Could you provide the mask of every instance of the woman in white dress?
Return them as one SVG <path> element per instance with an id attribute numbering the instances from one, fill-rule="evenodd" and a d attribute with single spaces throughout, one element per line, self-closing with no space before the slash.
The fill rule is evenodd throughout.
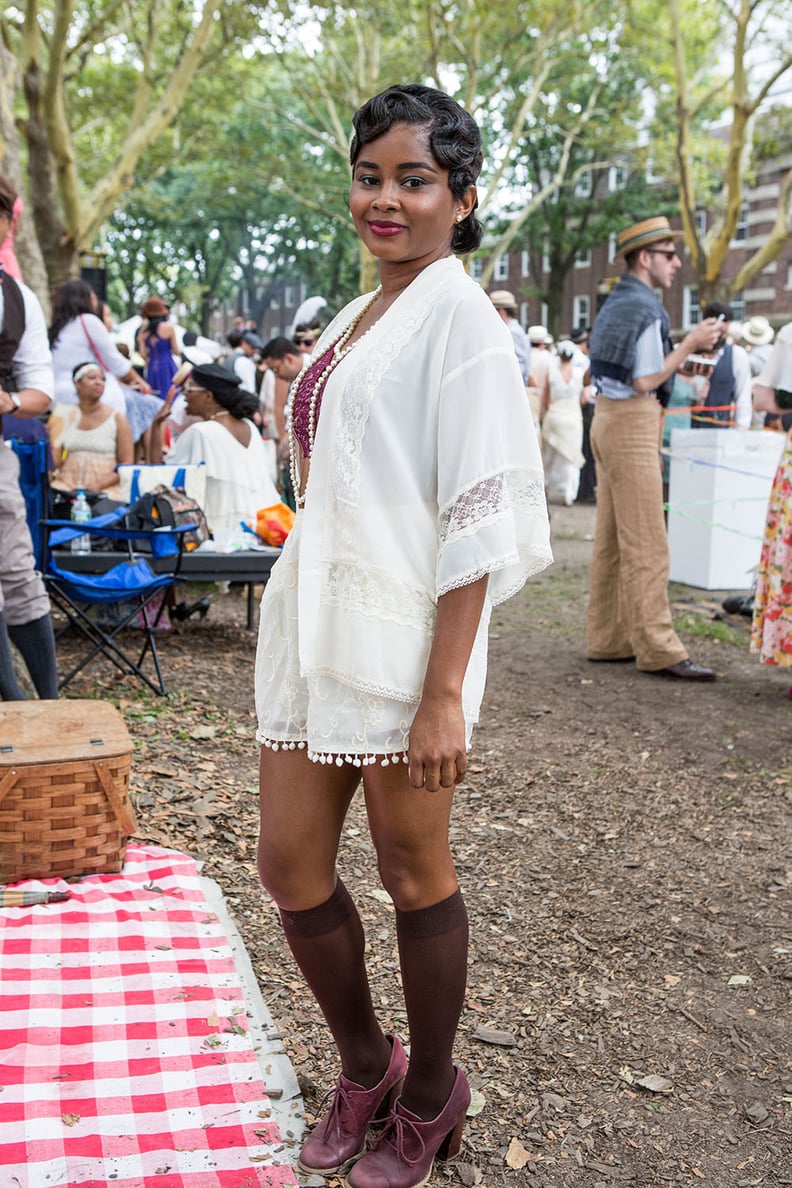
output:
<path id="1" fill-rule="evenodd" d="M 541 413 L 541 426 L 546 493 L 549 502 L 571 506 L 577 496 L 580 480 L 580 473 L 585 461 L 582 450 L 583 434 L 583 420 L 581 404 L 584 374 L 573 362 L 575 347 L 571 341 L 565 339 L 558 343 L 557 357 L 550 366 L 544 385 Z"/>
<path id="2" fill-rule="evenodd" d="M 193 366 L 180 390 L 186 401 L 186 412 L 189 417 L 201 419 L 190 424 L 179 436 L 166 458 L 167 462 L 179 465 L 204 463 L 206 467 L 206 490 L 203 509 L 210 529 L 215 537 L 224 538 L 241 533 L 240 522 L 255 525 L 257 511 L 280 501 L 270 475 L 269 460 L 264 442 L 251 418 L 258 408 L 258 398 L 241 388 L 240 378 L 219 363 Z M 162 461 L 161 430 L 169 416 L 177 390 L 173 387 L 154 421 L 151 445 L 152 461 Z"/>
<path id="3" fill-rule="evenodd" d="M 288 414 L 294 489 L 301 509 L 262 599 L 256 678 L 261 764 L 259 874 L 278 906 L 288 944 L 322 1011 L 339 1051 L 341 1068 L 330 1108 L 301 1148 L 300 1166 L 309 1173 L 344 1175 L 347 1188 L 407 1188 L 426 1183 L 434 1158 L 456 1154 L 470 1094 L 464 1074 L 453 1062 L 453 1046 L 465 990 L 468 921 L 449 846 L 448 829 L 455 788 L 465 777 L 469 737 L 479 710 L 486 670 L 487 628 L 491 607 L 513 594 L 551 559 L 539 446 L 510 334 L 485 294 L 455 258 L 480 244 L 475 185 L 482 159 L 479 129 L 471 117 L 448 96 L 425 86 L 393 86 L 364 105 L 354 117 L 350 206 L 357 234 L 379 262 L 380 286 L 349 304 L 324 331 L 291 390 Z M 393 900 L 410 1042 L 409 1063 L 398 1036 L 384 1036 L 373 1007 L 366 974 L 362 923 L 336 868 L 339 840 L 351 799 L 361 783 L 381 880 Z M 375 1147 L 361 1156 L 370 1122 L 379 1114 L 388 1118 Z"/>

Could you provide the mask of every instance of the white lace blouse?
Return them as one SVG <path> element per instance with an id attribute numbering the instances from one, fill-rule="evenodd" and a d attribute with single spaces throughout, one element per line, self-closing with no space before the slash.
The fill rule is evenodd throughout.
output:
<path id="1" fill-rule="evenodd" d="M 460 261 L 450 256 L 429 266 L 414 280 L 330 376 L 322 402 L 307 487 L 299 557 L 299 661 L 303 674 L 331 676 L 351 688 L 408 703 L 419 702 L 434 629 L 437 600 L 443 593 L 489 574 L 488 596 L 465 681 L 463 703 L 466 719 L 476 721 L 486 674 L 486 639 L 491 607 L 517 592 L 528 576 L 545 568 L 552 560 L 540 451 L 510 334 L 480 287 L 467 276 Z M 348 305 L 322 333 L 316 356 L 334 342 L 369 297 L 365 295 Z"/>

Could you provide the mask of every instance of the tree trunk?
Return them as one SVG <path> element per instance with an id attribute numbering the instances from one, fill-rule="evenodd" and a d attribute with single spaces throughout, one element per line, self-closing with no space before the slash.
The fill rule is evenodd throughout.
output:
<path id="1" fill-rule="evenodd" d="M 706 257 L 702 257 L 701 264 L 701 270 L 698 275 L 697 279 L 698 297 L 699 305 L 702 310 L 708 304 L 713 301 L 718 301 L 730 303 L 734 290 L 733 284 L 719 275 L 716 279 L 712 280 L 707 279 L 706 274 L 707 261 Z"/>
<path id="2" fill-rule="evenodd" d="M 76 244 L 67 235 L 61 215 L 55 186 L 53 166 L 41 97 L 42 81 L 40 66 L 34 61 L 29 61 L 24 71 L 23 84 L 29 114 L 24 124 L 28 153 L 28 171 L 33 219 L 51 288 L 64 280 L 79 276 L 79 262 Z"/>
<path id="3" fill-rule="evenodd" d="M 567 276 L 567 270 L 557 265 L 554 266 L 551 258 L 551 267 L 546 296 L 548 329 L 556 340 L 562 332 L 562 317 L 564 290 Z"/>
<path id="4" fill-rule="evenodd" d="M 19 86 L 19 76 L 15 59 L 0 37 L 0 170 L 25 200 L 19 141 L 14 114 L 14 99 Z M 49 287 L 43 259 L 32 221 L 23 215 L 15 234 L 15 250 L 25 282 L 37 295 L 48 319 L 50 312 Z"/>

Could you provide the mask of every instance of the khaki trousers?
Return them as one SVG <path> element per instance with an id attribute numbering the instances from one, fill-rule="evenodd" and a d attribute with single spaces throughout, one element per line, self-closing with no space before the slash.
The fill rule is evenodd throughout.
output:
<path id="1" fill-rule="evenodd" d="M 12 626 L 21 625 L 38 620 L 50 612 L 50 603 L 41 576 L 36 570 L 30 534 L 27 523 L 24 500 L 19 483 L 19 462 L 15 453 L 4 444 L 0 435 L 0 612 L 5 611 L 6 622 Z"/>
<path id="2" fill-rule="evenodd" d="M 597 470 L 597 515 L 590 578 L 587 649 L 589 658 L 602 660 L 635 657 L 637 669 L 652 672 L 685 660 L 687 652 L 673 628 L 668 593 L 669 554 L 662 502 L 662 478 L 658 455 L 661 407 L 653 397 L 635 396 L 623 401 L 598 396 L 590 437 Z"/>

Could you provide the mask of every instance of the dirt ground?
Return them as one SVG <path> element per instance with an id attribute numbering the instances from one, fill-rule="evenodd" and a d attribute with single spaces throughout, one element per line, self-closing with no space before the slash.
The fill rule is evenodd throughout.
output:
<path id="1" fill-rule="evenodd" d="M 436 1169 L 430 1183 L 544 1188 L 707 1184 L 716 1188 L 792 1185 L 792 943 L 790 825 L 792 703 L 784 695 L 792 674 L 762 667 L 748 652 L 748 620 L 711 617 L 723 594 L 673 587 L 677 625 L 694 658 L 716 667 L 721 679 L 713 685 L 677 683 L 638 673 L 630 664 L 589 664 L 584 655 L 584 621 L 593 508 L 552 509 L 556 564 L 494 615 L 489 682 L 467 780 L 458 795 L 452 838 L 471 920 L 472 950 L 467 998 L 457 1052 L 476 1092 L 461 1157 Z M 286 950 L 274 908 L 257 888 L 255 869 L 257 759 L 252 701 L 254 638 L 244 627 L 244 598 L 215 594 L 210 614 L 163 638 L 161 649 L 172 696 L 160 700 L 99 666 L 97 679 L 73 682 L 68 695 L 107 696 L 121 706 L 135 740 L 133 782 L 143 838 L 187 850 L 220 883 L 241 930 L 263 991 L 303 1086 L 308 1113 L 338 1072 L 326 1029 Z M 364 815 L 356 800 L 344 835 L 340 866 L 367 926 L 374 993 L 386 1029 L 407 1030 L 399 992 L 393 910 L 379 889 Z M 67 637 L 60 646 L 65 659 L 75 646 Z"/>

